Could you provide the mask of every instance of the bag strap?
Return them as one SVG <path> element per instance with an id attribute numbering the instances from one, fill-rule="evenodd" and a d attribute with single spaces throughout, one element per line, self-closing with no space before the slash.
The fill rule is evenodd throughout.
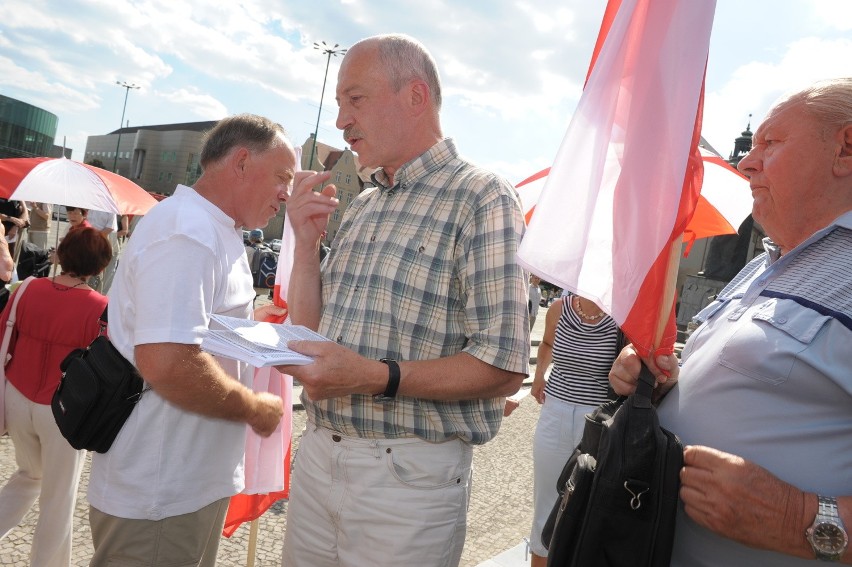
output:
<path id="1" fill-rule="evenodd" d="M 643 361 L 641 369 L 638 379 L 637 386 L 633 398 L 633 406 L 641 408 L 650 408 L 654 388 L 656 381 L 655 377 Z"/>
<path id="2" fill-rule="evenodd" d="M 14 294 L 7 321 L 5 331 L 0 348 L 0 364 L 5 365 L 9 346 L 16 318 L 17 305 L 20 298 L 23 294 L 26 288 L 31 281 L 35 279 L 33 276 L 29 276 L 19 285 Z"/>
<path id="3" fill-rule="evenodd" d="M 628 420 L 624 433 L 625 438 L 623 447 L 624 487 L 627 492 L 625 496 L 630 498 L 630 504 L 633 509 L 638 509 L 642 504 L 642 496 L 653 485 L 655 454 L 657 449 L 656 436 L 657 431 L 655 410 L 651 401 L 655 379 L 649 368 L 643 362 L 636 389 L 619 411 L 626 411 L 625 416 Z"/>
<path id="4" fill-rule="evenodd" d="M 99 331 L 98 336 L 106 336 L 107 332 L 108 322 L 108 303 L 103 312 L 99 318 Z"/>

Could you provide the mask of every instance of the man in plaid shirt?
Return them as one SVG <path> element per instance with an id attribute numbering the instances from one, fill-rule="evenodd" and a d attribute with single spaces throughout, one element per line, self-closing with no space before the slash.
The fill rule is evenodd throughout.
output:
<path id="1" fill-rule="evenodd" d="M 528 373 L 529 341 L 526 277 L 515 256 L 525 226 L 516 192 L 507 181 L 460 158 L 452 139 L 442 137 L 440 122 L 440 82 L 433 58 L 419 42 L 403 35 L 368 37 L 348 50 L 337 78 L 338 126 L 364 166 L 380 167 L 372 177 L 377 187 L 364 192 L 348 207 L 337 236 L 321 268 L 317 252 L 322 231 L 337 204 L 333 185 L 315 193 L 298 176 L 287 207 L 296 237 L 295 261 L 287 299 L 293 321 L 319 330 L 333 342 L 295 342 L 290 346 L 316 358 L 312 365 L 281 368 L 301 381 L 308 421 L 295 465 L 284 550 L 285 566 L 389 565 L 450 566 L 459 562 L 464 542 L 470 488 L 472 445 L 488 442 L 499 430 L 505 396 L 515 393 Z"/>

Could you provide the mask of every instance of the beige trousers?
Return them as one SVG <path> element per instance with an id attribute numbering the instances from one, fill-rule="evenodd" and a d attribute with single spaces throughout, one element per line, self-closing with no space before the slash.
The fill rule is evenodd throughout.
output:
<path id="1" fill-rule="evenodd" d="M 77 451 L 71 447 L 58 430 L 50 406 L 33 402 L 20 393 L 11 383 L 7 383 L 5 394 L 6 423 L 15 448 L 17 469 L 0 492 L 0 540 L 19 524 L 37 499 L 39 500 L 39 515 L 33 536 L 30 557 L 30 567 L 66 567 L 71 564 L 73 515 L 76 503 L 78 485 L 85 460 L 85 451 Z"/>
<path id="2" fill-rule="evenodd" d="M 223 498 L 195 512 L 167 518 L 157 521 L 120 518 L 106 514 L 90 506 L 89 517 L 95 551 L 89 567 L 119 566 L 124 567 L 160 566 L 179 567 L 215 567 L 219 542 L 230 498 Z"/>

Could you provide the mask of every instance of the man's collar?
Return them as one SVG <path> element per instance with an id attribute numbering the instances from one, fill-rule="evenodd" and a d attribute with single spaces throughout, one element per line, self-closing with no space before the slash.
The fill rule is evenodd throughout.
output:
<path id="1" fill-rule="evenodd" d="M 852 229 L 852 210 L 847 211 L 841 215 L 832 223 L 847 229 Z"/>
<path id="2" fill-rule="evenodd" d="M 832 222 L 824 228 L 816 232 L 810 237 L 786 254 L 789 254 L 802 248 L 821 238 L 836 227 L 840 227 L 852 230 L 852 209 L 842 214 Z M 782 256 L 780 247 L 768 237 L 763 238 L 763 246 L 768 255 L 768 264 L 772 264 Z"/>
<path id="3" fill-rule="evenodd" d="M 389 179 L 383 168 L 376 170 L 371 177 L 372 181 L 382 192 L 394 188 L 404 189 L 410 184 L 416 180 L 442 167 L 449 161 L 458 157 L 458 153 L 454 141 L 450 138 L 444 138 L 431 147 L 427 151 L 406 163 L 397 170 L 394 176 L 394 182 L 392 187 L 389 183 Z"/>

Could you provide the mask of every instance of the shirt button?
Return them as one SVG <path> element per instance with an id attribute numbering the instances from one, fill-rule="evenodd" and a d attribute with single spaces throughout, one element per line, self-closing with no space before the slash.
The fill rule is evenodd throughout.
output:
<path id="1" fill-rule="evenodd" d="M 370 240 L 371 242 L 375 242 L 376 238 L 375 236 L 371 236 Z"/>
<path id="2" fill-rule="evenodd" d="M 335 442 L 340 442 L 342 438 L 341 437 L 340 435 L 339 435 L 336 434 L 332 435 L 332 440 Z"/>
<path id="3" fill-rule="evenodd" d="M 342 343 L 343 336 L 342 338 L 342 336 L 338 336 L 336 339 L 337 344 L 338 343 Z"/>

